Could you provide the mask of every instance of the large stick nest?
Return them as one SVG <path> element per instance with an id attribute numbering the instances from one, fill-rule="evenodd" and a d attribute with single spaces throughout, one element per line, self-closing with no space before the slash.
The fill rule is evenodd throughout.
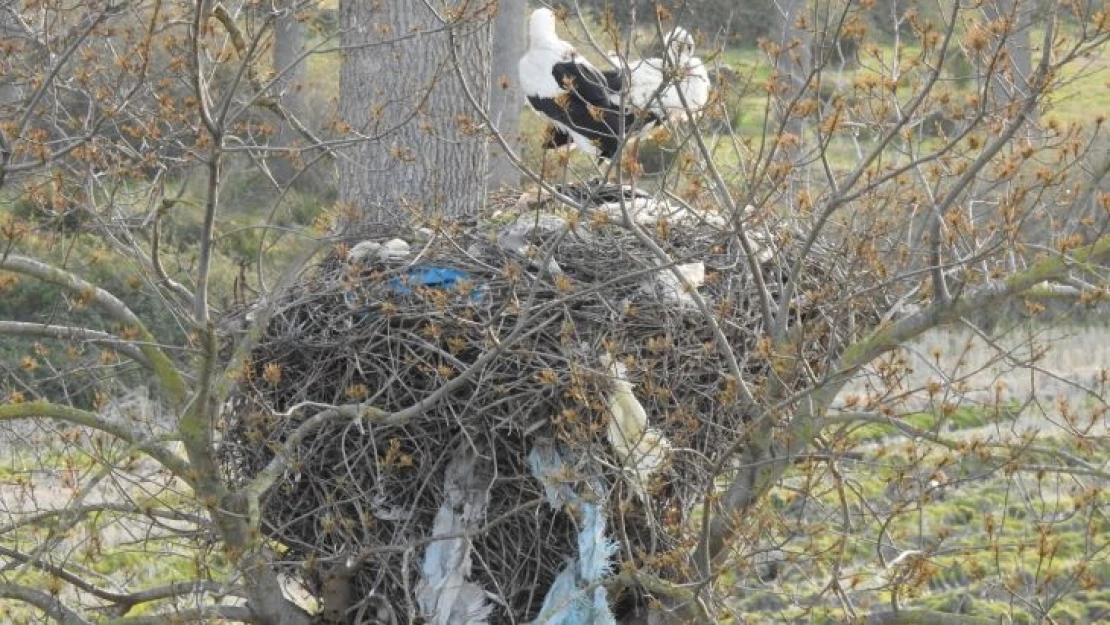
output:
<path id="1" fill-rule="evenodd" d="M 232 478 L 247 480 L 269 462 L 288 434 L 318 409 L 290 409 L 302 403 L 343 404 L 362 402 L 386 411 L 403 410 L 424 399 L 494 349 L 499 355 L 419 416 L 397 426 L 337 420 L 310 434 L 296 450 L 289 471 L 264 497 L 265 532 L 285 549 L 282 555 L 308 587 L 322 593 L 328 572 L 349 566 L 353 610 L 368 615 L 386 603 L 403 621 L 416 610 L 412 597 L 436 512 L 444 501 L 443 472 L 455 449 L 468 445 L 484 459 L 489 474 L 490 502 L 484 527 L 474 536 L 473 580 L 502 599 L 490 622 L 521 622 L 534 617 L 554 577 L 577 552 L 575 514 L 549 508 L 525 458 L 538 441 L 552 441 L 574 468 L 566 481 L 608 502 L 611 537 L 620 544 L 619 561 L 656 569 L 676 565 L 668 553 L 686 553 L 691 543 L 690 513 L 703 502 L 713 465 L 743 437 L 750 416 L 714 332 L 700 307 L 646 286 L 661 274 L 660 260 L 613 211 L 574 213 L 548 199 L 521 210 L 506 210 L 474 226 L 442 228 L 431 237 L 391 231 L 373 239 L 384 242 L 395 235 L 414 243 L 410 255 L 399 262 L 347 262 L 345 246 L 310 271 L 278 303 L 227 416 L 223 444 Z M 642 230 L 678 263 L 704 262 L 707 280 L 699 290 L 741 366 L 744 380 L 758 395 L 771 387 L 769 375 L 796 388 L 821 371 L 854 334 L 874 325 L 877 316 L 840 295 L 850 276 L 843 256 L 819 243 L 805 258 L 792 326 L 801 330 L 801 348 L 786 356 L 770 354 L 756 286 L 737 234 L 689 214 L 645 221 Z M 598 358 L 606 351 L 625 364 L 652 427 L 662 431 L 673 448 L 668 465 L 652 477 L 648 499 L 635 496 L 606 436 L 608 377 Z M 748 227 L 764 232 L 752 240 L 774 255 L 760 266 L 772 303 L 781 292 L 802 240 L 785 227 L 770 228 L 746 217 Z M 419 272 L 433 266 L 465 273 L 451 284 L 420 286 Z M 522 252 L 506 249 L 504 234 L 515 225 L 532 246 Z M 561 275 L 540 269 L 547 257 L 557 262 Z"/>

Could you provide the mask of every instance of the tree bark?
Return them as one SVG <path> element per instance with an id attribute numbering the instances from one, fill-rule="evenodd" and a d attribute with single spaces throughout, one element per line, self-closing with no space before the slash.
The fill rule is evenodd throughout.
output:
<path id="1" fill-rule="evenodd" d="M 523 95 L 520 91 L 517 66 L 525 48 L 524 31 L 525 0 L 499 0 L 497 13 L 494 24 L 494 44 L 492 49 L 490 107 L 489 116 L 496 130 L 502 133 L 508 144 L 517 152 L 520 144 L 519 123 L 523 102 Z M 490 142 L 490 171 L 488 185 L 489 190 L 516 186 L 521 175 L 497 142 Z"/>
<path id="2" fill-rule="evenodd" d="M 1007 54 L 992 78 L 991 89 L 999 106 L 1003 106 L 1013 101 L 1027 97 L 1030 93 L 1029 79 L 1033 70 L 1030 30 L 1034 15 L 1040 3 L 1036 0 L 996 0 L 984 4 L 984 12 L 992 19 L 1014 19 L 1013 31 L 1007 38 L 1006 50 Z"/>
<path id="3" fill-rule="evenodd" d="M 786 113 L 784 108 L 804 87 L 807 76 L 812 69 L 813 49 L 812 23 L 801 29 L 800 19 L 808 6 L 807 0 L 776 0 L 775 5 L 775 33 L 778 37 L 781 50 L 776 60 L 776 69 L 780 77 L 780 84 L 785 87 L 779 95 L 780 108 L 778 112 L 780 116 Z M 801 119 L 794 117 L 787 122 L 786 131 L 800 137 L 805 129 Z"/>
<path id="4" fill-rule="evenodd" d="M 453 218 L 476 212 L 483 204 L 488 160 L 486 134 L 476 121 L 480 118 L 470 107 L 459 73 L 484 108 L 488 97 L 491 41 L 488 4 L 454 0 L 436 4 L 438 15 L 425 3 L 406 0 L 386 0 L 374 3 L 350 0 L 340 3 L 341 42 L 346 51 L 340 71 L 340 114 L 352 139 L 360 137 L 342 156 L 340 164 L 340 200 L 354 210 L 354 222 L 345 224 L 348 231 L 363 225 L 408 222 L 415 218 L 437 215 Z M 455 71 L 453 56 L 458 57 L 461 71 Z"/>
<path id="5" fill-rule="evenodd" d="M 0 119 L 18 119 L 17 115 L 13 112 L 21 97 L 18 87 L 12 84 L 15 75 L 11 59 L 0 55 Z M 12 149 L 10 143 L 14 138 L 8 136 L 4 130 L 0 128 L 0 189 L 4 186 L 6 178 L 6 168 L 12 156 Z M 0 7 L 0 41 L 14 42 L 16 32 L 12 10 L 7 7 Z"/>
<path id="6" fill-rule="evenodd" d="M 274 22 L 274 39 L 272 53 L 272 64 L 276 76 L 273 86 L 275 96 L 286 111 L 303 122 L 307 108 L 302 87 L 307 67 L 305 61 L 299 59 L 305 48 L 307 25 L 298 18 L 296 8 L 299 0 L 278 0 L 276 8 L 282 13 Z M 297 175 L 300 169 L 294 160 L 287 157 L 279 156 L 269 160 L 269 166 L 279 183 L 285 184 L 292 180 L 299 188 L 308 188 L 312 180 L 305 174 Z M 292 146 L 300 140 L 298 133 L 287 123 L 277 119 L 278 129 L 275 139 L 278 146 Z"/>

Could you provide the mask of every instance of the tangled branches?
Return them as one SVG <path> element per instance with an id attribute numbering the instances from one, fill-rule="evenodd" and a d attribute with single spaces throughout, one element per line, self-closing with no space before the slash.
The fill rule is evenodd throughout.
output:
<path id="1" fill-rule="evenodd" d="M 743 436 L 752 406 L 743 400 L 719 342 L 722 334 L 756 399 L 773 381 L 799 387 L 822 370 L 854 330 L 874 324 L 874 316 L 836 293 L 848 271 L 834 251 L 818 246 L 804 259 L 791 325 L 801 330 L 798 352 L 786 356 L 767 353 L 757 288 L 738 236 L 715 220 L 626 197 L 627 213 L 596 201 L 592 211 L 571 212 L 546 199 L 523 210 L 503 211 L 475 226 L 397 235 L 417 243 L 393 257 L 385 235 L 348 256 L 344 247 L 305 276 L 277 307 L 227 418 L 223 447 L 229 470 L 239 480 L 256 475 L 310 412 L 304 405 L 363 403 L 389 412 L 409 408 L 463 375 L 465 379 L 417 417 L 392 426 L 352 420 L 331 422 L 302 439 L 285 474 L 264 498 L 263 521 L 269 536 L 285 548 L 282 556 L 327 603 L 328 583 L 339 572 L 353 591 L 350 613 L 387 609 L 402 617 L 420 613 L 412 596 L 421 579 L 420 562 L 445 496 L 444 470 L 458 448 L 475 453 L 488 500 L 483 521 L 467 531 L 473 554 L 472 581 L 499 598 L 490 622 L 533 619 L 559 570 L 577 553 L 581 520 L 567 507 L 553 509 L 527 458 L 536 445 L 551 445 L 565 461 L 558 482 L 608 509 L 610 539 L 617 543 L 616 565 L 660 572 L 683 566 L 696 531 L 688 522 L 716 478 L 711 469 Z M 651 425 L 669 442 L 667 464 L 638 485 L 606 437 L 612 376 L 601 361 L 606 354 L 622 364 Z M 749 239 L 760 252 L 762 276 L 771 298 L 781 293 L 799 246 L 785 227 Z M 627 225 L 634 220 L 666 256 L 645 247 Z M 689 298 L 692 286 L 700 293 L 701 307 Z M 718 321 L 712 329 L 706 311 Z"/>

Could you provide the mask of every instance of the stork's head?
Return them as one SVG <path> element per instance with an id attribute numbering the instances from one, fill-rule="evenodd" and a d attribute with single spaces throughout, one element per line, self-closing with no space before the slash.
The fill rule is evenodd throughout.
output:
<path id="1" fill-rule="evenodd" d="M 693 56 L 695 41 L 691 34 L 681 27 L 675 26 L 665 38 L 665 49 L 670 61 L 677 65 L 681 65 Z"/>
<path id="2" fill-rule="evenodd" d="M 556 31 L 556 23 L 555 16 L 552 10 L 548 8 L 539 8 L 534 11 L 530 17 L 529 26 L 530 45 L 534 48 L 541 47 L 552 47 L 552 45 L 559 41 Z"/>

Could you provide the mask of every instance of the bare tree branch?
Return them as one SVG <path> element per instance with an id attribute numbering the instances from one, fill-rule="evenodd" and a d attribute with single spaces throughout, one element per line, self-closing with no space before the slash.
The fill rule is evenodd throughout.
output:
<path id="1" fill-rule="evenodd" d="M 22 403 L 11 403 L 0 405 L 0 421 L 25 420 L 40 418 L 54 418 L 76 425 L 88 427 L 105 433 L 134 446 L 151 457 L 177 477 L 191 484 L 193 477 L 189 465 L 174 453 L 154 440 L 142 440 L 124 424 L 110 421 L 98 414 L 42 400 Z"/>
<path id="2" fill-rule="evenodd" d="M 130 358 L 147 369 L 153 369 L 151 363 L 135 344 L 105 332 L 79 327 L 0 320 L 0 335 L 27 337 L 37 337 L 48 338 L 79 343 L 83 342 L 108 347 Z"/>
<path id="3" fill-rule="evenodd" d="M 328 157 L 336 157 L 326 142 L 319 138 L 292 113 L 285 108 L 279 98 L 265 96 L 267 85 L 263 85 L 258 73 L 256 58 L 253 53 L 262 34 L 261 30 L 255 34 L 255 38 L 249 46 L 242 31 L 223 5 L 217 4 L 211 12 L 226 30 L 237 53 L 247 67 L 247 78 L 255 92 L 254 103 L 274 113 L 278 118 L 287 123 L 314 148 L 319 147 Z M 271 79 L 271 85 L 280 79 L 280 73 L 288 70 L 288 68 L 279 68 L 279 75 Z M 297 62 L 303 62 L 308 56 L 304 53 Z"/>
<path id="4" fill-rule="evenodd" d="M 65 606 L 59 598 L 42 591 L 33 589 L 17 584 L 0 581 L 0 597 L 17 600 L 31 605 L 41 610 L 50 618 L 61 625 L 91 625 L 91 622 L 82 618 L 75 612 Z"/>
<path id="5" fill-rule="evenodd" d="M 996 619 L 928 610 L 903 609 L 895 612 L 889 612 L 877 613 L 869 615 L 866 620 L 866 625 L 995 625 L 1000 621 Z"/>
<path id="6" fill-rule="evenodd" d="M 0 526 L 0 536 L 4 535 L 23 527 L 41 524 L 59 516 L 79 519 L 89 515 L 107 512 L 138 516 L 145 516 L 168 520 L 188 522 L 201 527 L 208 520 L 199 516 L 173 510 L 162 509 L 156 507 L 142 508 L 132 505 L 107 502 L 99 503 L 44 511 L 24 516 L 18 520 L 5 525 Z"/>
<path id="7" fill-rule="evenodd" d="M 803 260 L 817 242 L 824 230 L 824 226 L 837 210 L 847 204 L 850 190 L 863 178 L 870 167 L 884 152 L 889 145 L 900 133 L 915 111 L 923 105 L 940 77 L 945 57 L 957 26 L 960 7 L 959 3 L 955 3 L 952 8 L 951 16 L 946 20 L 945 37 L 941 45 L 937 64 L 929 73 L 925 84 L 906 108 L 900 120 L 885 132 L 868 154 L 844 181 L 822 211 L 813 225 L 789 274 L 793 278 L 787 281 L 776 316 L 772 335 L 779 341 L 785 334 L 790 310 L 790 306 L 802 267 Z"/>
<path id="8" fill-rule="evenodd" d="M 819 418 L 855 372 L 882 354 L 892 350 L 931 329 L 955 322 L 974 311 L 998 305 L 1010 298 L 1018 296 L 1045 281 L 1065 277 L 1073 268 L 1110 261 L 1110 236 L 1105 236 L 1093 244 L 1076 250 L 1070 254 L 1043 259 L 1028 269 L 999 280 L 990 282 L 946 303 L 936 303 L 895 323 L 877 329 L 870 335 L 847 348 L 831 374 L 804 397 L 799 398 L 799 406 L 791 420 L 783 454 L 757 470 L 755 480 L 733 479 L 722 497 L 720 509 L 715 513 L 694 554 L 694 562 L 706 576 L 709 572 L 703 568 L 712 563 L 725 551 L 730 537 L 744 518 L 744 512 L 760 498 L 781 476 L 791 457 L 803 451 L 818 433 Z"/>
<path id="9" fill-rule="evenodd" d="M 892 426 L 909 437 L 923 439 L 953 450 L 963 450 L 966 444 L 950 440 L 933 432 L 916 427 L 902 420 L 874 413 L 854 412 L 826 416 L 820 419 L 820 428 L 849 423 L 869 423 Z M 1070 466 L 1050 468 L 1046 465 L 1029 465 L 1037 467 L 1033 471 L 1065 472 L 1069 471 L 1110 480 L 1110 471 L 1103 470 L 1076 456 L 1059 449 L 1023 442 L 1010 443 L 981 442 L 982 447 L 1011 451 L 1017 448 L 1023 451 L 1037 454 L 1060 460 Z"/>
<path id="10" fill-rule="evenodd" d="M 213 618 L 228 621 L 257 624 L 261 625 L 268 622 L 260 617 L 250 608 L 243 606 L 219 605 L 212 605 L 198 608 L 192 608 L 141 616 L 122 618 L 112 621 L 112 625 L 162 625 L 175 622 L 207 622 Z"/>
<path id="11" fill-rule="evenodd" d="M 285 440 L 268 465 L 254 477 L 245 489 L 251 500 L 251 518 L 256 520 L 259 513 L 257 506 L 261 495 L 272 486 L 287 468 L 294 451 L 303 439 L 320 427 L 336 419 L 366 420 L 372 425 L 400 425 L 426 412 L 444 398 L 470 382 L 473 377 L 479 374 L 491 363 L 501 356 L 504 351 L 523 337 L 543 330 L 553 322 L 551 318 L 534 326 L 528 326 L 529 315 L 522 314 L 512 332 L 492 348 L 484 352 L 473 364 L 418 402 L 402 410 L 392 413 L 362 404 L 349 404 L 331 407 L 314 415 L 299 425 Z M 529 310 L 526 304 L 522 310 Z"/>
<path id="12" fill-rule="evenodd" d="M 136 347 L 149 362 L 150 367 L 171 405 L 177 407 L 185 401 L 185 384 L 179 371 L 162 350 L 157 346 L 154 338 L 141 320 L 121 301 L 109 292 L 94 285 L 71 273 L 33 259 L 13 254 L 0 256 L 0 269 L 31 276 L 64 289 L 96 305 L 125 326 L 135 329 L 141 342 L 135 342 Z"/>
<path id="13" fill-rule="evenodd" d="M 0 556 L 28 565 L 66 582 L 79 589 L 97 598 L 114 604 L 113 610 L 119 615 L 123 615 L 136 606 L 145 603 L 203 593 L 227 593 L 225 584 L 210 580 L 195 580 L 175 582 L 165 585 L 148 588 L 134 593 L 118 593 L 105 590 L 87 581 L 78 575 L 71 572 L 63 566 L 50 563 L 40 558 L 27 555 L 0 545 Z"/>

